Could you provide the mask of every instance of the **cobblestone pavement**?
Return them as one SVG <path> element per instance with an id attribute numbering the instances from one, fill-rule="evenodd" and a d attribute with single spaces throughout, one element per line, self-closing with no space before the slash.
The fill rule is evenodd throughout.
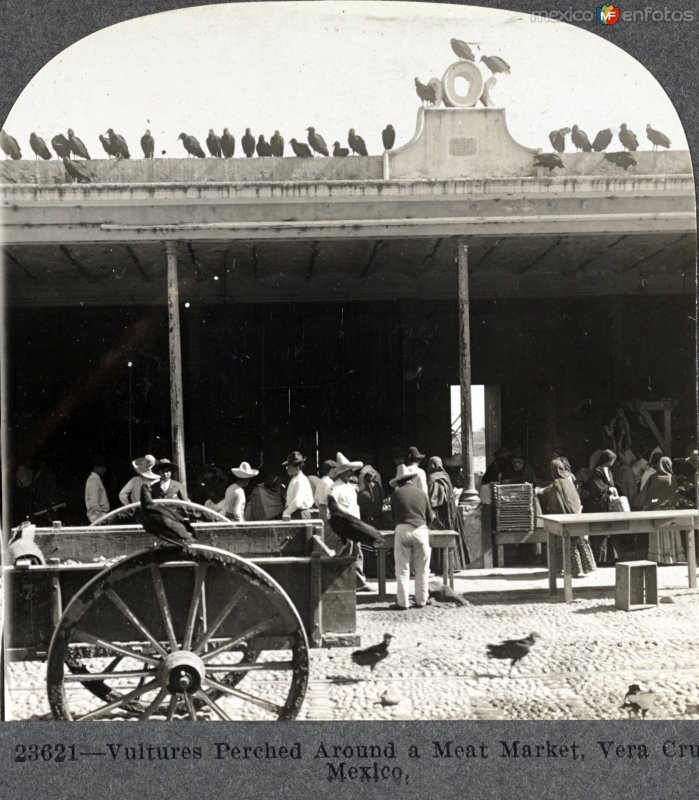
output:
<path id="1" fill-rule="evenodd" d="M 629 613 L 614 608 L 614 569 L 605 569 L 574 583 L 575 601 L 569 604 L 548 595 L 546 571 L 523 568 L 465 572 L 457 576 L 456 590 L 464 593 L 470 605 L 462 607 L 429 606 L 422 610 L 391 611 L 372 594 L 358 596 L 358 630 L 363 646 L 380 641 L 385 631 L 394 634 L 388 658 L 377 665 L 375 672 L 352 664 L 348 648 L 312 650 L 309 688 L 299 718 L 304 720 L 397 719 L 626 719 L 626 712 L 619 709 L 629 683 L 644 683 L 656 693 L 655 705 L 649 716 L 655 719 L 699 719 L 699 592 L 687 589 L 687 572 L 685 566 L 659 568 L 659 605 Z M 13 719 L 47 718 L 43 664 L 21 663 L 8 667 Z M 509 662 L 486 659 L 485 644 L 526 635 L 534 630 L 542 636 L 508 678 Z M 381 705 L 381 695 L 393 694 L 396 705 Z"/>

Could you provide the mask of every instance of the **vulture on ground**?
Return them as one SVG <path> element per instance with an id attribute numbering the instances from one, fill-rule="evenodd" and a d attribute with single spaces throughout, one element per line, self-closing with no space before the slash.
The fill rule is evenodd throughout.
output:
<path id="1" fill-rule="evenodd" d="M 532 632 L 529 636 L 522 639 L 506 640 L 497 644 L 487 644 L 487 657 L 506 660 L 510 660 L 511 662 L 509 675 L 511 675 L 512 669 L 517 662 L 526 656 L 536 640 L 540 635 Z"/>
<path id="2" fill-rule="evenodd" d="M 388 647 L 390 642 L 393 637 L 392 634 L 385 633 L 382 642 L 353 652 L 350 657 L 354 663 L 360 666 L 370 666 L 372 673 L 377 664 L 388 656 Z"/>

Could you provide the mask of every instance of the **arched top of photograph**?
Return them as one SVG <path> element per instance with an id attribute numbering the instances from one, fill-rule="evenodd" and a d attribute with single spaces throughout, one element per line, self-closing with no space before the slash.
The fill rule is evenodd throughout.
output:
<path id="1" fill-rule="evenodd" d="M 509 136 L 518 146 L 545 156 L 537 165 L 553 173 L 563 152 L 595 151 L 620 154 L 608 160 L 621 174 L 634 164 L 636 150 L 687 150 L 682 124 L 667 94 L 647 69 L 626 52 L 593 34 L 563 22 L 536 19 L 529 13 L 431 3 L 316 2 L 216 4 L 164 12 L 126 21 L 91 34 L 60 53 L 40 70 L 21 93 L 4 124 L 3 149 L 7 157 L 34 157 L 149 158 L 300 156 L 382 155 L 385 150 L 399 150 L 420 133 L 419 108 L 504 108 Z M 77 163 L 69 174 L 80 182 L 88 180 Z"/>

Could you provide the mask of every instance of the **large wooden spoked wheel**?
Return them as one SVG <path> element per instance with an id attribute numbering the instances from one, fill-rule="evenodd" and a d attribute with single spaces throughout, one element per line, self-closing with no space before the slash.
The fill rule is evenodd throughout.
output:
<path id="1" fill-rule="evenodd" d="M 214 509 L 189 501 L 174 499 L 158 498 L 152 501 L 157 505 L 164 505 L 171 508 L 177 508 L 194 519 L 215 522 L 232 522 L 229 518 Z M 135 502 L 112 510 L 98 519 L 91 523 L 89 527 L 95 527 L 118 524 L 124 519 L 133 519 L 140 511 L 140 502 Z"/>
<path id="2" fill-rule="evenodd" d="M 185 548 L 156 548 L 126 558 L 89 581 L 71 600 L 54 631 L 48 654 L 47 683 L 49 701 L 54 717 L 65 720 L 86 720 L 110 718 L 262 720 L 296 718 L 304 699 L 308 679 L 308 645 L 302 621 L 284 590 L 258 566 L 223 550 L 195 544 Z"/>

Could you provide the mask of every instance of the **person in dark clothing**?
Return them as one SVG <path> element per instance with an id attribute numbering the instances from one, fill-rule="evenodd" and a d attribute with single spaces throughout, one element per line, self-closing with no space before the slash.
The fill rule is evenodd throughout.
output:
<path id="1" fill-rule="evenodd" d="M 498 483 L 503 479 L 504 471 L 510 467 L 510 454 L 509 449 L 503 446 L 496 449 L 493 461 L 487 467 L 481 481 L 481 485 L 485 485 L 491 483 Z"/>
<path id="2" fill-rule="evenodd" d="M 428 524 L 432 521 L 433 514 L 427 496 L 415 483 L 417 476 L 401 463 L 397 468 L 397 475 L 389 482 L 396 489 L 393 493 L 391 506 L 395 531 L 394 552 L 397 587 L 395 608 L 401 610 L 408 609 L 408 599 L 411 563 L 415 573 L 415 607 L 421 608 L 425 606 L 428 596 L 428 587 L 430 552 Z"/>
<path id="3" fill-rule="evenodd" d="M 610 500 L 614 497 L 618 497 L 611 468 L 614 464 L 616 456 L 612 450 L 603 450 L 600 455 L 597 464 L 586 484 L 587 494 L 584 511 L 588 513 L 607 513 L 610 509 Z M 614 564 L 617 554 L 613 546 L 611 537 L 597 537 L 601 539 L 598 550 L 595 554 L 596 562 L 600 564 Z"/>
<path id="4" fill-rule="evenodd" d="M 444 469 L 442 459 L 436 455 L 429 459 L 427 472 L 428 496 L 434 515 L 432 527 L 441 530 L 454 530 L 460 534 L 456 544 L 455 553 L 455 569 L 462 569 L 469 561 L 465 541 L 462 518 L 457 508 L 451 479 Z M 442 550 L 436 550 L 432 557 L 432 567 L 434 571 L 440 571 L 442 567 Z"/>
<path id="5" fill-rule="evenodd" d="M 535 483 L 535 476 L 532 468 L 527 461 L 522 451 L 517 448 L 513 448 L 510 453 L 509 465 L 503 470 L 502 481 L 510 484 Z"/>

